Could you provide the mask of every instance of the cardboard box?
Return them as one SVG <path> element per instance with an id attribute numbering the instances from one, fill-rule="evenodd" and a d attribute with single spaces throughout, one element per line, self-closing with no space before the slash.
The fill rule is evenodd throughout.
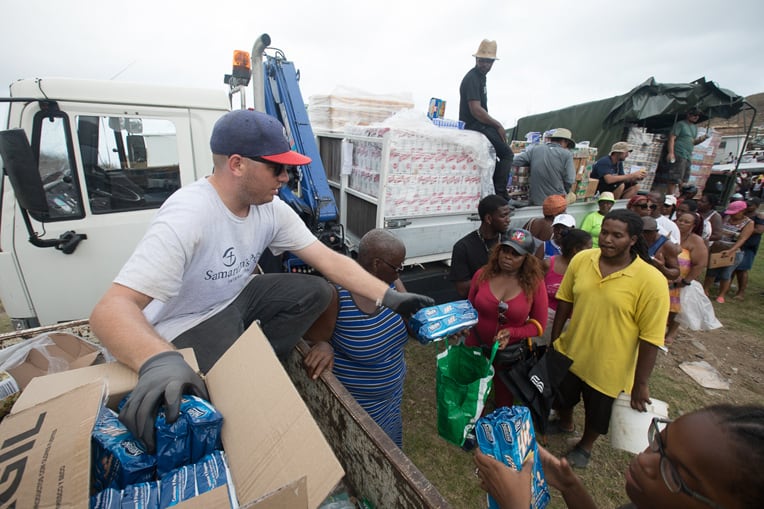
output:
<path id="1" fill-rule="evenodd" d="M 727 267 L 734 264 L 735 256 L 736 252 L 731 251 L 728 256 L 724 256 L 722 252 L 715 253 L 711 253 L 710 256 L 708 266 L 709 269 Z"/>
<path id="2" fill-rule="evenodd" d="M 241 507 L 286 507 L 275 500 L 289 500 L 288 507 L 318 507 L 345 473 L 257 324 L 247 330 L 205 376 L 212 403 L 224 416 L 222 439 Z M 0 425 L 0 469 L 9 481 L 4 495 L 6 503 L 20 507 L 87 507 L 90 487 L 90 435 L 99 408 L 108 389 L 110 402 L 117 401 L 134 386 L 137 376 L 132 370 L 118 363 L 110 363 L 36 378 L 31 381 L 8 417 Z M 228 491 L 222 487 L 205 494 L 203 502 L 193 498 L 177 507 L 224 507 L 228 505 Z M 184 357 L 192 359 L 192 367 L 196 366 L 192 351 L 184 351 Z"/>
<path id="3" fill-rule="evenodd" d="M 100 352 L 98 347 L 74 335 L 66 333 L 48 333 L 44 335 L 54 343 L 31 348 L 20 363 L 12 367 L 7 368 L 7 372 L 15 379 L 20 389 L 24 390 L 33 378 L 46 375 L 52 372 L 61 371 L 64 366 L 68 369 L 75 369 L 88 366 L 94 363 Z M 44 349 L 47 354 L 43 353 L 40 349 Z"/>

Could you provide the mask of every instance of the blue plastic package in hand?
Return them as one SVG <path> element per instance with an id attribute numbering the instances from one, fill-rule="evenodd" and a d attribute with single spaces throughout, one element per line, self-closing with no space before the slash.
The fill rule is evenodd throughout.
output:
<path id="1" fill-rule="evenodd" d="M 107 488 L 123 489 L 127 485 L 153 480 L 156 466 L 156 459 L 146 451 L 142 444 L 136 439 L 119 420 L 115 412 L 106 407 L 102 407 L 91 434 L 93 473 L 93 492 L 99 492 Z"/>
<path id="2" fill-rule="evenodd" d="M 167 423 L 164 407 L 162 407 L 158 413 L 155 421 L 156 439 L 157 476 L 161 478 L 167 473 L 181 466 L 191 462 L 190 445 L 190 437 L 188 420 L 184 418 L 178 418 L 174 423 Z"/>
<path id="3" fill-rule="evenodd" d="M 550 501 L 550 495 L 542 467 L 530 412 L 528 408 L 520 406 L 500 407 L 490 414 L 478 420 L 475 429 L 476 436 L 481 452 L 492 457 L 519 471 L 530 453 L 534 454 L 532 477 L 532 495 L 530 509 L 544 509 Z M 488 508 L 493 509 L 499 509 L 498 503 L 488 494 Z"/>
<path id="4" fill-rule="evenodd" d="M 460 300 L 420 309 L 411 319 L 410 325 L 417 335 L 417 339 L 423 344 L 444 339 L 449 336 L 470 328 L 477 324 L 478 316 L 476 311 L 468 300 Z"/>
<path id="5" fill-rule="evenodd" d="M 192 395 L 183 395 L 181 402 L 180 410 L 183 418 L 187 420 L 189 426 L 191 463 L 195 463 L 206 455 L 222 448 L 221 436 L 223 417 L 209 402 Z"/>

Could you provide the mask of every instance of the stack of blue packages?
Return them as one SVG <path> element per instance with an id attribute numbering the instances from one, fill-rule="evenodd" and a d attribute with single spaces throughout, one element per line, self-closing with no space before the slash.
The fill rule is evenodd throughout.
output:
<path id="1" fill-rule="evenodd" d="M 128 485 L 153 480 L 156 466 L 156 458 L 148 453 L 141 443 L 137 440 L 133 436 L 119 420 L 117 414 L 107 407 L 103 407 L 99 413 L 92 434 L 93 490 L 98 492 L 108 488 L 122 489 Z"/>
<path id="2" fill-rule="evenodd" d="M 410 326 L 415 332 L 420 343 L 425 344 L 443 339 L 449 336 L 470 328 L 477 324 L 478 320 L 477 312 L 468 300 L 460 300 L 420 309 L 410 320 Z"/>
<path id="3" fill-rule="evenodd" d="M 550 495 L 542 467 L 530 412 L 528 408 L 520 406 L 501 407 L 490 414 L 478 420 L 475 429 L 478 445 L 482 453 L 486 454 L 516 470 L 521 470 L 524 462 L 530 453 L 534 453 L 534 457 L 531 486 L 532 492 L 530 509 L 544 509 L 550 501 Z M 488 494 L 488 509 L 499 509 L 498 503 Z"/>
<path id="4" fill-rule="evenodd" d="M 156 455 L 149 454 L 142 445 L 119 420 L 117 414 L 106 406 L 102 408 L 92 433 L 93 469 L 93 491 L 97 493 L 90 498 L 90 509 L 128 508 L 132 509 L 161 508 L 172 506 L 182 501 L 226 484 L 231 478 L 222 453 L 222 442 L 221 437 L 223 417 L 209 402 L 192 395 L 184 395 L 181 400 L 179 418 L 173 423 L 167 423 L 165 408 L 160 408 L 155 422 L 156 434 Z M 236 502 L 232 482 L 229 482 L 229 495 L 233 506 Z M 124 405 L 126 398 L 119 404 L 120 408 Z"/>

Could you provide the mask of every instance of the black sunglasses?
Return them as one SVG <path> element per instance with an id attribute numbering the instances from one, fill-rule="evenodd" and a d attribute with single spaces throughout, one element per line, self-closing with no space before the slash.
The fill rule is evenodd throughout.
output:
<path id="1" fill-rule="evenodd" d="M 276 177 L 280 176 L 284 172 L 290 170 L 291 166 L 286 165 L 267 160 L 261 157 L 257 156 L 250 156 L 239 154 L 240 156 L 251 160 L 271 167 Z"/>
<path id="2" fill-rule="evenodd" d="M 405 268 L 401 265 L 396 267 L 396 266 L 392 264 L 381 258 L 377 258 L 397 273 L 402 273 L 404 269 Z"/>
<path id="3" fill-rule="evenodd" d="M 636 205 L 643 209 L 649 209 L 653 210 L 657 209 L 657 205 L 653 204 L 647 205 L 649 204 L 644 203 L 642 204 Z"/>
<path id="4" fill-rule="evenodd" d="M 498 306 L 498 321 L 500 324 L 504 324 L 507 322 L 506 313 L 508 309 L 508 305 L 507 303 L 503 301 L 499 301 Z"/>

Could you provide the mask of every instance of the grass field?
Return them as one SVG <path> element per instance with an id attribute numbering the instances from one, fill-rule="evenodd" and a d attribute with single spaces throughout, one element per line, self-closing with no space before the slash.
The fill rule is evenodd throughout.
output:
<path id="1" fill-rule="evenodd" d="M 404 396 L 404 451 L 454 508 L 472 508 L 485 507 L 485 496 L 473 475 L 474 467 L 472 455 L 438 437 L 435 395 L 435 355 L 445 347 L 439 344 L 421 345 L 413 340 L 406 349 L 408 371 Z M 759 255 L 751 272 L 746 301 L 741 303 L 730 300 L 725 305 L 714 304 L 717 317 L 725 326 L 721 330 L 697 334 L 698 341 L 706 343 L 710 350 L 719 347 L 715 355 L 709 352 L 705 357 L 711 359 L 723 359 L 717 364 L 723 364 L 731 375 L 737 373 L 739 364 L 728 357 L 726 353 L 757 357 L 764 354 L 764 336 L 761 325 L 761 314 L 764 307 L 764 259 Z M 660 355 L 650 381 L 651 395 L 668 403 L 670 416 L 674 417 L 709 404 L 727 401 L 764 403 L 764 393 L 761 388 L 760 370 L 750 375 L 752 380 L 732 384 L 731 391 L 715 391 L 702 388 L 678 369 L 681 354 L 673 352 L 669 355 Z M 611 448 L 607 437 L 602 437 L 595 445 L 594 453 L 588 469 L 580 472 L 583 481 L 602 509 L 615 508 L 627 502 L 624 490 L 624 471 L 634 455 Z M 549 450 L 558 455 L 564 454 L 577 439 L 552 436 L 549 440 Z M 742 335 L 754 336 L 754 348 L 749 352 L 735 352 L 735 340 Z M 565 508 L 562 497 L 554 490 L 550 509 Z M 581 430 L 584 422 L 580 404 L 575 413 L 576 429 Z M 688 346 L 693 338 L 687 338 L 684 342 Z M 690 357 L 694 358 L 693 350 L 688 350 Z"/>

